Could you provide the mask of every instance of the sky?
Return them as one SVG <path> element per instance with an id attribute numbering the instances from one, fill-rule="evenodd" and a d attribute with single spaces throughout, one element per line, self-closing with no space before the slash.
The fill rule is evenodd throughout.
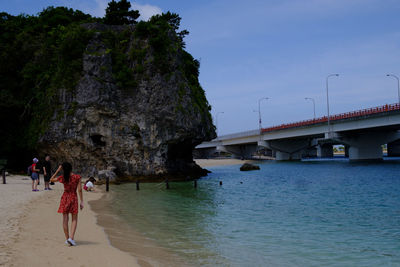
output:
<path id="1" fill-rule="evenodd" d="M 329 93 L 330 113 L 334 114 L 398 102 L 397 80 L 392 77 L 386 77 L 388 73 L 400 76 L 400 1 L 396 0 L 215 0 L 142 0 L 130 2 L 142 14 L 141 19 L 146 20 L 154 14 L 170 11 L 177 13 L 182 17 L 181 28 L 186 29 L 191 33 L 186 38 L 186 50 L 200 61 L 200 82 L 212 107 L 213 117 L 218 113 L 218 131 L 219 135 L 258 129 L 258 100 L 265 97 L 270 99 L 261 101 L 262 126 L 264 127 L 313 118 L 313 109 L 312 102 L 304 99 L 308 97 L 315 99 L 316 117 L 327 115 L 326 76 L 337 72 L 340 76 L 329 78 Z M 22 13 L 35 15 L 47 6 L 67 6 L 99 17 L 103 16 L 108 0 L 12 0 L 0 0 L 0 10 L 15 15 Z"/>

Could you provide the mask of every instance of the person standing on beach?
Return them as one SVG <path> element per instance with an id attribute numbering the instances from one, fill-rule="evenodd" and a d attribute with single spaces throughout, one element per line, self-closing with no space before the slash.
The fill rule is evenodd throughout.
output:
<path id="1" fill-rule="evenodd" d="M 36 167 L 39 171 L 37 172 L 38 176 L 36 177 L 38 177 L 37 181 L 37 185 L 40 185 L 40 174 L 42 170 L 40 161 L 38 159 L 38 164 L 37 162 Z"/>
<path id="2" fill-rule="evenodd" d="M 83 210 L 83 198 L 81 180 L 81 176 L 76 174 L 72 173 L 72 166 L 69 162 L 65 162 L 59 166 L 57 170 L 51 178 L 50 181 L 53 182 L 59 182 L 63 183 L 64 187 L 64 192 L 61 198 L 59 207 L 58 212 L 63 214 L 63 228 L 66 239 L 65 244 L 72 246 L 76 245 L 74 238 L 77 226 L 78 216 L 78 199 L 77 192 L 78 190 L 80 201 L 80 209 Z M 70 213 L 72 218 L 71 226 L 71 230 L 69 233 L 69 226 L 68 228 L 69 218 Z M 63 171 L 63 175 L 58 177 L 57 176 L 62 169 Z"/>
<path id="3" fill-rule="evenodd" d="M 41 169 L 37 168 L 37 163 L 40 161 L 36 158 L 33 159 L 33 164 L 31 166 L 31 171 L 32 187 L 32 191 L 37 192 L 35 191 L 40 191 L 37 188 L 38 182 L 38 178 L 40 170 Z"/>
<path id="4" fill-rule="evenodd" d="M 51 176 L 51 167 L 50 156 L 46 154 L 45 161 L 43 164 L 43 171 L 44 175 L 45 189 L 43 190 L 52 190 L 49 185 L 50 180 Z"/>

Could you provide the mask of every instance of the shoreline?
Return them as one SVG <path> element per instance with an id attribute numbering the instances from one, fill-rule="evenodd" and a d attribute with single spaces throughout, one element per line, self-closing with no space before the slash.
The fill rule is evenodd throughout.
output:
<path id="1" fill-rule="evenodd" d="M 131 255 L 136 258 L 139 265 L 143 267 L 152 266 L 190 266 L 180 257 L 157 243 L 156 240 L 151 240 L 141 233 L 137 231 L 130 225 L 124 219 L 119 213 L 112 209 L 112 192 L 103 194 L 101 198 L 89 202 L 96 215 L 98 225 L 103 228 L 106 235 L 110 243 L 110 245 L 123 252 Z"/>
<path id="2" fill-rule="evenodd" d="M 258 159 L 245 160 L 226 158 L 222 159 L 194 159 L 195 163 L 199 165 L 199 166 L 203 168 L 212 167 L 224 166 L 237 165 L 241 165 L 245 163 L 249 163 L 254 164 L 261 163 L 268 160 L 269 159 L 262 159 L 258 160 Z"/>
<path id="3" fill-rule="evenodd" d="M 97 185 L 95 192 L 84 192 L 84 210 L 79 212 L 78 225 L 76 235 L 77 247 L 67 247 L 64 243 L 65 239 L 62 229 L 62 216 L 57 211 L 63 188 L 62 184 L 56 183 L 51 191 L 43 191 L 44 180 L 41 176 L 40 192 L 31 192 L 31 181 L 29 177 L 21 175 L 12 175 L 7 177 L 7 184 L 0 186 L 0 265 L 9 266 L 26 266 L 28 262 L 31 267 L 42 266 L 115 266 L 115 261 L 120 266 L 168 266 L 168 263 L 183 266 L 189 266 L 185 261 L 133 229 L 119 216 L 112 212 L 111 194 L 105 192 L 104 185 Z M 203 168 L 220 166 L 239 165 L 247 162 L 252 163 L 261 162 L 257 160 L 221 159 L 198 159 L 194 161 Z M 87 257 L 92 254 L 91 250 L 96 250 L 96 256 Z"/>
<path id="4" fill-rule="evenodd" d="M 116 210 L 112 208 L 112 204 L 113 192 L 104 193 L 102 197 L 89 203 L 96 214 L 97 222 L 104 230 L 112 246 L 133 256 L 137 259 L 140 266 L 191 266 L 185 260 L 157 243 L 157 240 L 151 240 L 128 224 L 120 214 Z M 234 165 L 240 165 L 246 163 L 259 163 L 266 160 L 250 160 L 228 159 L 196 159 L 195 161 L 201 168 Z M 114 185 L 117 186 L 124 186 L 122 185 Z"/>
<path id="5" fill-rule="evenodd" d="M 51 191 L 43 191 L 43 179 L 39 188 L 41 192 L 31 192 L 30 179 L 24 176 L 8 176 L 6 185 L 0 185 L 0 200 L 10 198 L 18 200 L 16 205 L 6 206 L 0 201 L 1 215 L 11 213 L 17 215 L 7 216 L 7 223 L 1 218 L 1 228 L 8 227 L 10 231 L 3 231 L 4 238 L 9 241 L 0 247 L 4 253 L 0 254 L 0 265 L 11 266 L 30 266 L 34 267 L 45 266 L 115 266 L 117 262 L 119 266 L 139 266 L 137 259 L 131 255 L 111 246 L 104 229 L 97 224 L 96 214 L 88 203 L 100 199 L 104 194 L 101 186 L 97 186 L 96 192 L 84 192 L 84 209 L 79 212 L 77 229 L 75 239 L 77 243 L 77 247 L 69 247 L 64 244 L 65 239 L 62 227 L 62 216 L 57 211 L 63 188 L 62 184 L 56 183 Z"/>

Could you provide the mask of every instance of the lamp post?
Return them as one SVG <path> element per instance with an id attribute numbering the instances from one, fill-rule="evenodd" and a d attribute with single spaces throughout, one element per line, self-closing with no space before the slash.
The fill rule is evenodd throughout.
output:
<path id="1" fill-rule="evenodd" d="M 253 112 L 259 114 L 258 110 L 253 110 Z M 259 121 L 259 118 L 258 119 Z"/>
<path id="2" fill-rule="evenodd" d="M 262 100 L 267 100 L 271 98 L 265 97 L 262 98 L 261 97 L 258 101 L 258 105 L 259 121 L 259 127 L 260 133 L 261 135 L 262 123 L 261 112 L 260 108 L 260 104 Z"/>
<path id="3" fill-rule="evenodd" d="M 219 132 L 218 127 L 218 118 L 219 114 L 224 114 L 224 112 L 217 112 L 216 117 L 216 123 L 217 137 L 217 139 L 219 135 L 218 132 Z"/>
<path id="4" fill-rule="evenodd" d="M 400 105 L 400 84 L 399 77 L 393 74 L 387 74 L 386 76 L 395 78 L 397 80 L 398 96 L 398 102 Z"/>
<path id="5" fill-rule="evenodd" d="M 316 118 L 315 111 L 315 102 L 314 98 L 306 97 L 305 96 L 305 100 L 311 100 L 313 103 L 313 110 L 314 120 Z"/>
<path id="6" fill-rule="evenodd" d="M 329 78 L 332 77 L 336 77 L 334 76 L 338 77 L 340 75 L 338 74 L 331 74 L 326 77 L 326 90 L 327 104 L 327 108 L 328 124 L 328 137 L 330 137 L 330 133 L 331 129 L 330 128 L 330 119 L 329 102 L 329 88 L 328 90 Z"/>

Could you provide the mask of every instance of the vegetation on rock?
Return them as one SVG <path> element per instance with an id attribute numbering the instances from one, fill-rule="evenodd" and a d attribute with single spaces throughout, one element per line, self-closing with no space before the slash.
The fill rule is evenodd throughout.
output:
<path id="1" fill-rule="evenodd" d="M 79 78 L 82 67 L 82 54 L 92 33 L 80 26 L 81 23 L 95 21 L 91 16 L 78 11 L 62 7 L 48 7 L 36 16 L 21 15 L 13 16 L 6 13 L 0 14 L 0 62 L 0 120 L 3 126 L 0 130 L 0 134 L 2 141 L 0 153 L 0 157 L 9 159 L 9 164 L 13 165 L 25 155 L 29 155 L 35 148 L 39 136 L 43 134 L 58 104 L 57 96 L 59 88 L 66 88 L 72 91 Z"/>

